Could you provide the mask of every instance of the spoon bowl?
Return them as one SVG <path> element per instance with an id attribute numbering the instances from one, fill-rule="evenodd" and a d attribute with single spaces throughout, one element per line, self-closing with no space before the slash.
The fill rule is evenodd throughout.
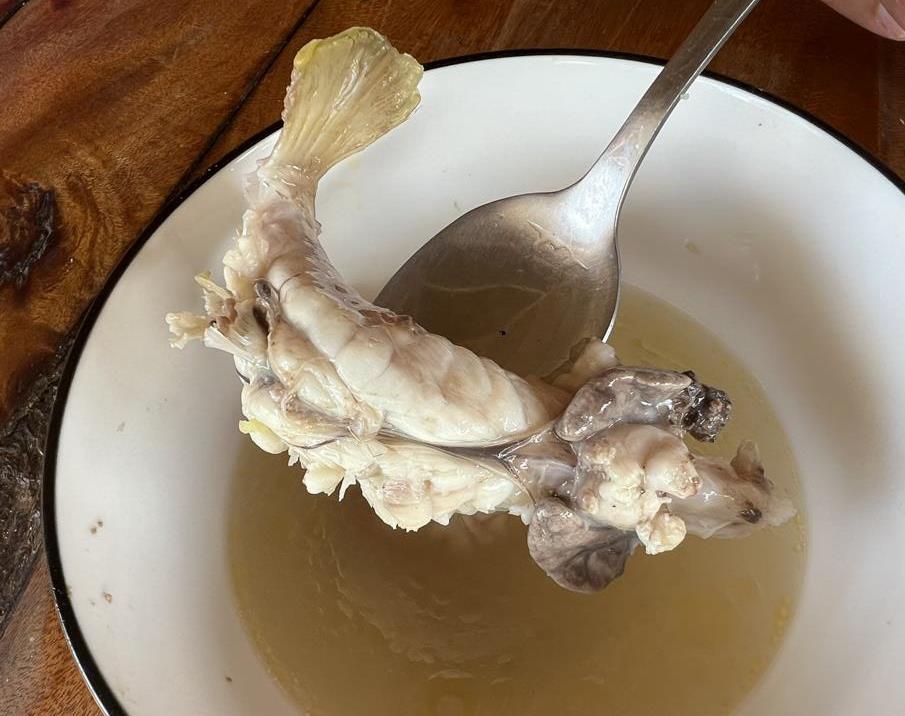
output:
<path id="1" fill-rule="evenodd" d="M 518 373 L 544 375 L 554 372 L 575 353 L 589 336 L 607 336 L 615 316 L 619 285 L 619 265 L 614 241 L 602 241 L 598 230 L 583 220 L 572 203 L 562 201 L 561 192 L 521 195 L 486 204 L 461 216 L 414 254 L 383 290 L 376 302 L 413 315 L 429 330 L 448 337 Z"/>
<path id="2" fill-rule="evenodd" d="M 636 106 L 598 160 L 579 181 L 557 192 L 520 195 L 494 201 L 467 212 L 431 239 L 400 268 L 377 297 L 377 304 L 414 317 L 421 325 L 522 375 L 547 376 L 565 368 L 588 340 L 606 339 L 614 323 L 618 303 L 620 271 L 617 244 L 619 213 L 632 180 L 651 143 L 684 93 L 759 0 L 715 0 Z"/>

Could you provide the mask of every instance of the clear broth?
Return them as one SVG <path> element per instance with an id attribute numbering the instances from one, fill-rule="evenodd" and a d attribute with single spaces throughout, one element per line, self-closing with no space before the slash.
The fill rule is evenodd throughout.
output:
<path id="1" fill-rule="evenodd" d="M 774 658 L 798 599 L 805 557 L 802 520 L 740 540 L 688 540 L 674 552 L 652 557 L 635 552 L 623 577 L 598 595 L 575 594 L 559 588 L 536 567 L 528 555 L 522 522 L 506 515 L 454 519 L 447 528 L 432 524 L 416 533 L 395 532 L 380 522 L 353 488 L 341 504 L 333 497 L 307 495 L 297 468 L 287 468 L 284 456 L 268 456 L 250 444 L 237 468 L 230 520 L 230 558 L 236 597 L 243 622 L 269 671 L 305 713 L 333 716 L 355 713 L 386 715 L 618 714 L 622 716 L 726 714 L 742 701 Z M 709 331 L 675 308 L 639 290 L 627 286 L 612 341 L 624 363 L 695 370 L 701 380 L 727 389 L 735 404 L 733 419 L 716 446 L 695 445 L 696 450 L 730 455 L 744 436 L 758 440 L 770 476 L 802 509 L 791 448 L 759 383 Z"/>

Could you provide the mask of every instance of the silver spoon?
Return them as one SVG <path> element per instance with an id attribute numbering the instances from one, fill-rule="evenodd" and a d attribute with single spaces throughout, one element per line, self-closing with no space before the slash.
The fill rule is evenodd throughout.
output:
<path id="1" fill-rule="evenodd" d="M 520 195 L 498 200 L 473 209 L 443 229 L 400 268 L 378 296 L 377 303 L 413 317 L 426 328 L 447 337 L 523 375 L 545 376 L 563 367 L 588 338 L 606 339 L 612 328 L 618 303 L 620 271 L 616 240 L 620 210 L 632 180 L 651 143 L 680 98 L 759 0 L 716 0 L 663 69 L 597 161 L 579 181 L 557 192 Z"/>

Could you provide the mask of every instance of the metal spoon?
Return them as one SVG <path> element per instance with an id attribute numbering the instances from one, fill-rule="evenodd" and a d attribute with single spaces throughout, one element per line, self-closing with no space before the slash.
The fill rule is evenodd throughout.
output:
<path id="1" fill-rule="evenodd" d="M 425 327 L 496 361 L 519 374 L 545 376 L 563 367 L 588 338 L 606 339 L 613 325 L 618 302 L 620 271 L 616 239 L 621 206 L 641 160 L 679 99 L 759 0 L 715 0 L 672 58 L 661 71 L 598 160 L 580 180 L 561 191 L 520 195 L 495 201 L 467 212 L 436 235 L 401 267 L 378 296 L 377 303 L 413 317 Z"/>

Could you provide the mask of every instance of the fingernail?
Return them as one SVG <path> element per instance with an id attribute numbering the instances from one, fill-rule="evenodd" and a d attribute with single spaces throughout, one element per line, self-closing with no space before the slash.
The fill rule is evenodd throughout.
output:
<path id="1" fill-rule="evenodd" d="M 905 40 L 905 29 L 896 21 L 883 4 L 879 4 L 877 12 L 877 21 L 878 25 L 886 36 L 892 39 L 899 40 Z"/>

